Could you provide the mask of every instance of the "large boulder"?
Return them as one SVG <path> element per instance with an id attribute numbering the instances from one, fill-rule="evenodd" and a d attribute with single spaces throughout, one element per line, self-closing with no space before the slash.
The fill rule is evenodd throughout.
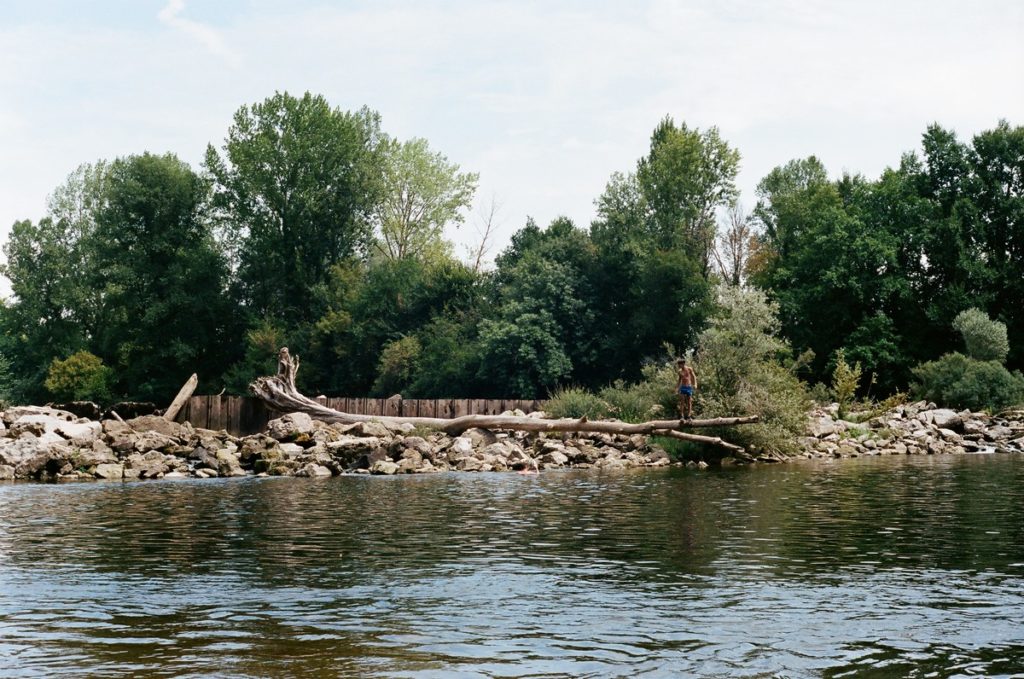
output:
<path id="1" fill-rule="evenodd" d="M 474 449 L 473 441 L 468 437 L 462 436 L 452 440 L 451 444 L 448 448 L 446 453 L 448 461 L 453 463 L 465 458 L 473 455 Z"/>
<path id="2" fill-rule="evenodd" d="M 69 422 L 75 422 L 78 418 L 73 413 L 55 408 L 43 406 L 17 406 L 9 408 L 3 412 L 2 418 L 5 424 L 9 426 L 21 418 L 25 416 L 41 415 L 51 417 Z"/>
<path id="3" fill-rule="evenodd" d="M 382 447 L 382 440 L 376 437 L 365 437 L 344 435 L 340 440 L 326 444 L 326 450 L 341 464 L 345 466 L 351 466 L 355 464 L 362 458 L 371 454 Z"/>
<path id="4" fill-rule="evenodd" d="M 189 438 L 191 433 L 191 428 L 179 423 L 166 420 L 164 417 L 155 415 L 144 415 L 142 416 L 133 418 L 124 422 L 133 430 L 139 432 L 145 432 L 149 431 L 156 432 L 166 437 L 184 440 Z"/>
<path id="5" fill-rule="evenodd" d="M 49 434 L 55 434 L 66 440 L 74 440 L 79 443 L 87 444 L 96 439 L 102 431 L 101 425 L 97 422 L 69 420 L 61 416 L 40 413 L 38 414 L 26 414 L 19 417 L 11 424 L 11 433 L 20 433 L 24 431 L 30 431 L 38 435 Z"/>
<path id="6" fill-rule="evenodd" d="M 345 425 L 334 425 L 334 429 L 340 433 L 352 436 L 386 438 L 390 437 L 392 433 L 390 429 L 380 422 L 376 421 L 366 421 Z"/>
<path id="7" fill-rule="evenodd" d="M 399 468 L 399 465 L 389 459 L 376 461 L 370 468 L 370 472 L 373 474 L 388 475 L 392 475 L 398 472 Z"/>
<path id="8" fill-rule="evenodd" d="M 226 449 L 217 450 L 216 457 L 218 464 L 217 470 L 220 476 L 226 476 L 230 477 L 245 476 L 245 472 L 241 466 L 238 457 Z"/>
<path id="9" fill-rule="evenodd" d="M 823 438 L 838 432 L 839 428 L 831 417 L 827 415 L 821 415 L 816 417 L 812 417 L 808 424 L 808 430 L 811 435 L 817 438 Z"/>
<path id="10" fill-rule="evenodd" d="M 313 432 L 315 427 L 312 419 L 307 413 L 295 412 L 270 421 L 267 426 L 267 434 L 278 441 L 293 441 L 309 435 Z"/>
<path id="11" fill-rule="evenodd" d="M 918 415 L 919 418 L 924 417 L 924 423 L 933 425 L 938 428 L 943 428 L 953 430 L 960 430 L 963 425 L 963 419 L 956 411 L 949 409 L 933 409 L 935 410 L 925 411 Z"/>
<path id="12" fill-rule="evenodd" d="M 483 448 L 498 441 L 497 437 L 491 430 L 480 428 L 472 428 L 465 431 L 462 436 L 469 439 L 474 447 Z"/>
<path id="13" fill-rule="evenodd" d="M 308 463 L 296 471 L 294 475 L 298 477 L 317 478 L 327 478 L 332 476 L 332 472 L 328 467 L 313 463 Z"/>
<path id="14" fill-rule="evenodd" d="M 107 463 L 97 465 L 93 473 L 96 478 L 108 480 L 122 480 L 124 477 L 124 466 L 120 463 Z"/>

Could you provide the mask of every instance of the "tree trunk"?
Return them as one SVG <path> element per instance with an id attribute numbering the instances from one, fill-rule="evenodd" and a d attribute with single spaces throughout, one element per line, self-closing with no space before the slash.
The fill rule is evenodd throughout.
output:
<path id="1" fill-rule="evenodd" d="M 181 409 L 187 402 L 194 392 L 198 384 L 198 375 L 194 373 L 184 384 L 175 398 L 164 414 L 164 418 L 169 421 L 173 421 Z"/>
<path id="2" fill-rule="evenodd" d="M 615 434 L 667 435 L 675 438 L 718 446 L 734 452 L 743 451 L 741 447 L 726 442 L 719 438 L 680 433 L 682 428 L 718 427 L 753 423 L 758 421 L 758 416 L 717 418 L 698 420 L 658 420 L 635 424 L 616 421 L 590 421 L 586 418 L 545 419 L 530 417 L 470 415 L 455 418 L 399 417 L 348 414 L 327 407 L 301 394 L 295 386 L 295 378 L 300 363 L 297 356 L 291 357 L 286 346 L 280 350 L 277 376 L 259 378 L 249 386 L 254 394 L 274 409 L 283 412 L 303 412 L 315 419 L 329 423 L 354 423 L 366 421 L 377 421 L 387 424 L 409 424 L 441 431 L 451 435 L 457 435 L 471 428 L 481 428 L 541 432 L 595 432 Z"/>

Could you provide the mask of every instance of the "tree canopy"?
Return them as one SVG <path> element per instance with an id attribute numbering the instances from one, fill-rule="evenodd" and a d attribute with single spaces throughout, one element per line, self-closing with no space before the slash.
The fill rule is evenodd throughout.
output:
<path id="1" fill-rule="evenodd" d="M 634 166 L 611 173 L 588 226 L 560 216 L 543 225 L 528 217 L 489 269 L 456 259 L 444 229 L 461 224 L 475 194 L 478 177 L 420 138 L 400 141 L 385 134 L 379 114 L 367 108 L 344 112 L 319 95 L 278 93 L 236 111 L 219 146 L 211 144 L 198 172 L 174 155 L 146 152 L 82 165 L 54 190 L 44 215 L 15 222 L 3 247 L 13 296 L 0 305 L 0 367 L 3 396 L 26 402 L 94 393 L 96 398 L 169 399 L 188 374 L 199 372 L 203 391 L 243 393 L 252 379 L 273 370 L 276 348 L 287 344 L 304 358 L 301 388 L 308 393 L 426 397 L 544 397 L 564 387 L 593 389 L 636 381 L 678 352 L 700 353 L 729 333 L 757 332 L 735 346 L 763 340 L 809 359 L 797 364 L 805 380 L 827 383 L 838 361 L 862 365 L 865 386 L 879 396 L 920 383 L 946 384 L 949 366 L 971 367 L 970 385 L 934 393 L 984 392 L 977 384 L 991 376 L 1000 403 L 1016 392 L 1015 371 L 1024 362 L 1024 177 L 1024 129 L 1004 121 L 966 141 L 936 124 L 924 130 L 918 152 L 904 153 L 876 179 L 849 173 L 834 178 L 815 155 L 784 162 L 761 178 L 749 216 L 738 202 L 740 155 L 715 128 L 699 129 L 667 117 L 658 122 Z M 772 312 L 770 333 L 760 318 L 749 328 L 726 313 L 731 301 Z M 733 365 L 707 364 L 719 382 L 756 357 L 743 355 Z M 762 375 L 781 384 L 790 378 L 773 371 Z M 602 394 L 632 393 L 612 386 Z"/>

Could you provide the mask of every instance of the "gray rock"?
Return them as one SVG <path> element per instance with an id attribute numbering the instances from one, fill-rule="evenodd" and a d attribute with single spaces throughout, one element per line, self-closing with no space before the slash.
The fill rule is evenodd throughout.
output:
<path id="1" fill-rule="evenodd" d="M 474 457 L 464 457 L 458 461 L 456 468 L 461 471 L 473 472 L 476 471 L 483 471 L 485 464 L 482 460 Z"/>
<path id="2" fill-rule="evenodd" d="M 808 430 L 811 435 L 817 438 L 822 438 L 837 433 L 838 429 L 832 418 L 826 415 L 822 415 L 809 420 L 808 426 Z"/>
<path id="3" fill-rule="evenodd" d="M 270 421 L 267 426 L 267 434 L 278 441 L 287 441 L 294 440 L 304 435 L 308 435 L 312 433 L 314 429 L 313 419 L 308 415 L 300 412 L 294 412 Z"/>
<path id="4" fill-rule="evenodd" d="M 453 439 L 450 446 L 447 451 L 447 456 L 449 461 L 454 462 L 472 455 L 474 451 L 473 442 L 469 437 L 462 436 Z"/>
<path id="5" fill-rule="evenodd" d="M 114 480 L 121 480 L 124 476 L 124 468 L 122 464 L 118 463 L 110 463 L 108 464 L 100 464 L 95 467 L 94 476 L 99 479 Z"/>
<path id="6" fill-rule="evenodd" d="M 244 476 L 245 472 L 241 466 L 238 458 L 228 450 L 223 449 L 216 452 L 216 456 L 218 467 L 217 471 L 221 476 L 232 477 Z"/>
<path id="7" fill-rule="evenodd" d="M 335 430 L 342 434 L 361 437 L 366 437 L 389 438 L 392 434 L 391 430 L 381 422 L 373 421 L 368 421 L 347 425 L 334 425 Z"/>
<path id="8" fill-rule="evenodd" d="M 402 458 L 398 463 L 398 473 L 414 473 L 422 466 L 423 460 L 417 451 L 408 451 L 414 453 L 415 457 Z M 430 464 L 428 459 L 427 464 Z"/>
<path id="9" fill-rule="evenodd" d="M 398 472 L 400 466 L 389 459 L 377 460 L 370 468 L 370 472 L 373 474 L 386 475 L 392 475 Z"/>
<path id="10" fill-rule="evenodd" d="M 175 470 L 165 473 L 162 478 L 167 479 L 182 479 L 187 478 L 187 475 L 182 472 Z"/>
<path id="11" fill-rule="evenodd" d="M 304 448 L 298 444 L 285 442 L 278 445 L 280 451 L 284 458 L 289 459 L 295 458 L 301 455 L 305 452 Z"/>
<path id="12" fill-rule="evenodd" d="M 195 475 L 199 478 L 215 478 L 220 477 L 218 473 L 215 469 L 205 468 L 199 468 L 195 470 Z"/>
<path id="13" fill-rule="evenodd" d="M 433 458 L 433 449 L 430 443 L 421 437 L 417 436 L 409 436 L 404 438 L 402 443 L 404 449 L 411 449 L 416 451 L 424 458 Z"/>
<path id="14" fill-rule="evenodd" d="M 168 438 L 185 439 L 189 438 L 191 432 L 183 425 L 179 423 L 166 420 L 164 417 L 155 415 L 145 415 L 124 421 L 133 430 L 139 432 L 154 431 Z"/>
<path id="15" fill-rule="evenodd" d="M 568 463 L 569 459 L 562 451 L 554 450 L 543 454 L 539 457 L 539 461 L 546 466 L 563 466 Z"/>
<path id="16" fill-rule="evenodd" d="M 72 453 L 71 460 L 73 465 L 80 468 L 86 468 L 93 467 L 104 464 L 111 464 L 118 463 L 117 458 L 108 447 L 104 446 L 76 450 Z"/>
<path id="17" fill-rule="evenodd" d="M 930 411 L 930 423 L 939 428 L 956 430 L 962 427 L 963 421 L 960 415 L 955 411 L 948 409 L 938 409 Z"/>
<path id="18" fill-rule="evenodd" d="M 1014 434 L 1013 430 L 1006 426 L 1002 425 L 995 425 L 987 428 L 984 433 L 986 439 L 992 441 L 996 441 L 1010 438 Z"/>
<path id="19" fill-rule="evenodd" d="M 483 448 L 498 441 L 497 437 L 491 430 L 480 428 L 471 428 L 462 434 L 462 436 L 471 440 L 473 447 Z"/>
<path id="20" fill-rule="evenodd" d="M 316 464 L 307 464 L 298 470 L 295 474 L 295 476 L 312 478 L 325 478 L 330 477 L 333 475 L 330 469 L 324 466 Z"/>
<path id="21" fill-rule="evenodd" d="M 411 462 L 413 467 L 420 465 L 425 457 L 418 451 L 412 448 L 407 448 L 401 453 L 399 463 L 406 462 L 406 461 Z"/>
<path id="22" fill-rule="evenodd" d="M 0 481 L 7 481 L 15 479 L 15 468 L 9 465 L 0 465 Z"/>

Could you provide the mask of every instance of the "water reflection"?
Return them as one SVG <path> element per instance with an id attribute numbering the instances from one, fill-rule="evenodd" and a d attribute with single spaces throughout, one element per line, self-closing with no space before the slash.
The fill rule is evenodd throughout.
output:
<path id="1" fill-rule="evenodd" d="M 395 478 L 281 479 L 58 486 L 0 485 L 0 676 L 190 676 L 480 676 L 693 674 L 707 676 L 925 676 L 1010 674 L 1024 670 L 1024 459 L 1005 455 L 882 460 L 697 474 L 681 470 L 547 473 L 539 476 L 457 474 Z"/>

